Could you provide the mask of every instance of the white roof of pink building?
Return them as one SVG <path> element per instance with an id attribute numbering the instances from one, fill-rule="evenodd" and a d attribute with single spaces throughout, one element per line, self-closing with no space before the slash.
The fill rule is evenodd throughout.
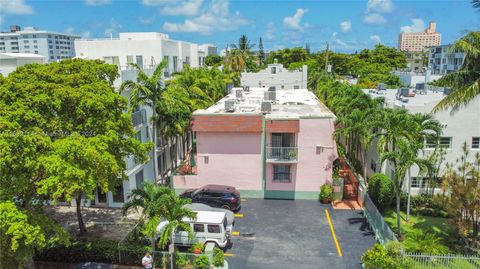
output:
<path id="1" fill-rule="evenodd" d="M 284 118 L 288 119 L 293 118 L 335 118 L 335 115 L 310 91 L 306 89 L 278 89 L 275 94 L 277 99 L 272 103 L 272 108 L 270 112 L 266 114 L 266 118 L 272 118 L 279 119 Z M 236 94 L 237 90 L 241 90 L 244 88 L 233 88 L 230 94 L 220 100 L 214 105 L 206 109 L 194 111 L 194 115 L 231 115 L 262 114 L 261 106 L 264 99 L 264 95 L 268 88 L 253 88 L 251 86 L 249 91 L 242 91 L 242 98 L 237 98 Z M 232 113 L 225 110 L 225 101 L 230 100 L 235 101 L 235 109 Z"/>

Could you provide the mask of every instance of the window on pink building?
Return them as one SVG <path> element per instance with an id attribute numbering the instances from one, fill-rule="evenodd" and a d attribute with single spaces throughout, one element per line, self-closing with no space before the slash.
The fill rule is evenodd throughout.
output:
<path id="1" fill-rule="evenodd" d="M 284 182 L 290 182 L 291 180 L 291 176 L 290 165 L 274 165 L 273 168 L 273 181 Z"/>

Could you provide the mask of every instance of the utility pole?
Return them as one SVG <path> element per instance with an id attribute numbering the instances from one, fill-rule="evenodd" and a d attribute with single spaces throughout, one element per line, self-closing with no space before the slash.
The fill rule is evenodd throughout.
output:
<path id="1" fill-rule="evenodd" d="M 329 45 L 327 41 L 326 44 L 326 48 L 325 63 L 325 72 L 329 73 L 328 72 L 328 59 Z"/>

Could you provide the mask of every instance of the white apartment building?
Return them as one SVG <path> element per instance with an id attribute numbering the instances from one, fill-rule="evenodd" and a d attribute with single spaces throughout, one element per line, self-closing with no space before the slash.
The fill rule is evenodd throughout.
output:
<path id="1" fill-rule="evenodd" d="M 81 39 L 75 41 L 76 56 L 85 59 L 100 59 L 111 64 L 116 64 L 119 68 L 119 77 L 114 83 L 114 87 L 119 87 L 123 81 L 136 80 L 137 72 L 128 64 L 135 63 L 142 67 L 147 75 L 151 75 L 158 64 L 164 59 L 168 61 L 168 66 L 164 76 L 169 77 L 171 73 L 181 71 L 184 64 L 188 64 L 192 67 L 203 67 L 205 57 L 210 54 L 216 53 L 216 48 L 210 44 L 199 45 L 188 42 L 172 40 L 166 34 L 154 32 L 137 32 L 133 33 L 120 33 L 117 39 Z M 185 135 L 166 139 L 157 133 L 157 159 L 158 175 L 153 175 L 153 151 L 150 155 L 150 160 L 144 164 L 136 162 L 133 158 L 127 158 L 127 180 L 113 192 L 103 193 L 97 192 L 94 201 L 89 201 L 96 206 L 120 207 L 128 198 L 131 190 L 142 187 L 145 181 L 156 181 L 170 177 L 181 162 L 192 144 L 191 133 Z M 152 124 L 151 120 L 152 112 L 151 107 L 144 106 L 132 114 L 132 120 L 134 127 L 138 132 L 137 139 L 142 142 L 153 141 Z M 121 94 L 129 99 L 129 91 Z"/>
<path id="2" fill-rule="evenodd" d="M 441 44 L 441 34 L 436 31 L 436 22 L 430 22 L 428 28 L 424 32 L 420 32 L 408 33 L 402 32 L 399 34 L 398 45 L 398 49 L 402 51 L 413 52 L 422 52 L 426 47 L 433 46 L 437 46 Z"/>
<path id="3" fill-rule="evenodd" d="M 275 64 L 268 64 L 267 68 L 258 72 L 241 72 L 241 86 L 258 87 L 267 87 L 273 86 L 279 89 L 307 89 L 307 75 L 308 69 L 307 65 L 303 65 L 303 67 L 298 70 L 289 70 L 285 68 L 275 60 Z"/>
<path id="4" fill-rule="evenodd" d="M 99 39 L 80 39 L 75 41 L 76 56 L 80 58 L 93 59 L 101 59 L 108 63 L 115 64 L 122 70 L 131 69 L 133 68 L 128 64 L 135 63 L 145 69 L 153 68 L 163 60 L 168 60 L 168 66 L 166 72 L 167 77 L 172 73 L 177 72 L 182 70 L 184 64 L 188 64 L 192 67 L 198 67 L 203 66 L 205 58 L 211 52 L 216 52 L 216 48 L 212 45 L 200 45 L 193 43 L 183 41 L 171 40 L 168 35 L 157 32 L 130 32 L 128 33 L 120 33 L 119 38 Z"/>
<path id="5" fill-rule="evenodd" d="M 41 55 L 36 54 L 16 53 L 0 53 L 0 73 L 4 76 L 8 76 L 8 74 L 12 72 L 17 68 L 26 64 L 36 63 L 41 64 L 46 63 L 46 57 Z"/>
<path id="6" fill-rule="evenodd" d="M 75 57 L 74 41 L 80 37 L 78 36 L 62 33 L 40 30 L 33 27 L 26 27 L 22 30 L 20 26 L 10 26 L 10 32 L 4 32 L 0 33 L 0 53 L 15 53 L 36 54 L 45 56 L 48 62 L 53 62 Z"/>
<path id="7" fill-rule="evenodd" d="M 442 45 L 440 46 L 428 47 L 428 67 L 432 70 L 432 74 L 442 74 L 442 75 L 457 71 L 458 71 L 463 64 L 465 57 L 465 53 L 461 52 L 450 52 L 449 50 L 452 45 Z"/>
<path id="8" fill-rule="evenodd" d="M 479 115 L 480 107 L 480 95 L 466 106 L 453 113 L 449 110 L 444 111 L 433 114 L 436 119 L 442 124 L 443 128 L 440 140 L 440 147 L 445 149 L 444 161 L 441 163 L 440 173 L 444 172 L 446 163 L 455 164 L 456 160 L 462 156 L 462 147 L 465 141 L 470 151 L 469 160 L 473 162 L 475 153 L 480 152 L 480 119 Z M 365 90 L 363 91 L 374 98 L 379 97 L 385 98 L 386 106 L 392 108 L 405 108 L 411 113 L 430 113 L 436 104 L 446 96 L 442 91 L 434 91 L 428 90 L 423 94 L 417 94 L 413 97 L 401 97 L 399 100 L 396 96 L 397 91 L 393 89 L 388 89 L 385 94 L 378 94 Z M 374 141 L 367 155 L 367 172 L 368 176 L 381 171 L 381 167 L 375 141 Z M 419 174 L 418 166 L 412 166 L 411 170 L 412 182 L 412 194 L 419 194 L 425 186 L 424 176 Z M 434 145 L 425 140 L 425 147 L 423 152 L 419 151 L 419 156 L 424 157 L 428 156 L 433 150 Z M 387 164 L 384 171 L 386 175 L 391 176 L 394 174 L 393 167 Z M 406 188 L 408 183 L 405 179 Z"/>

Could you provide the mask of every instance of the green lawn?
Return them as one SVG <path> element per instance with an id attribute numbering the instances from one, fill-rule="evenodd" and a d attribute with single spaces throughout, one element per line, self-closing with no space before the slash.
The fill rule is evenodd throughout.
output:
<path id="1" fill-rule="evenodd" d="M 402 217 L 401 222 L 402 233 L 404 237 L 403 243 L 408 252 L 409 245 L 415 244 L 419 244 L 419 243 L 423 237 L 425 246 L 426 245 L 430 244 L 430 247 L 438 245 L 442 245 L 448 248 L 448 252 L 453 253 L 455 252 L 456 239 L 456 235 L 454 230 L 448 219 L 446 218 L 423 216 L 415 216 L 411 215 L 408 222 L 405 221 L 405 213 L 401 212 Z M 397 230 L 396 219 L 397 213 L 393 210 L 387 210 L 384 214 L 384 218 L 395 233 Z M 437 238 L 438 242 L 432 243 L 434 241 L 424 237 L 430 234 L 432 238 Z M 428 245 L 424 247 L 428 249 Z"/>

